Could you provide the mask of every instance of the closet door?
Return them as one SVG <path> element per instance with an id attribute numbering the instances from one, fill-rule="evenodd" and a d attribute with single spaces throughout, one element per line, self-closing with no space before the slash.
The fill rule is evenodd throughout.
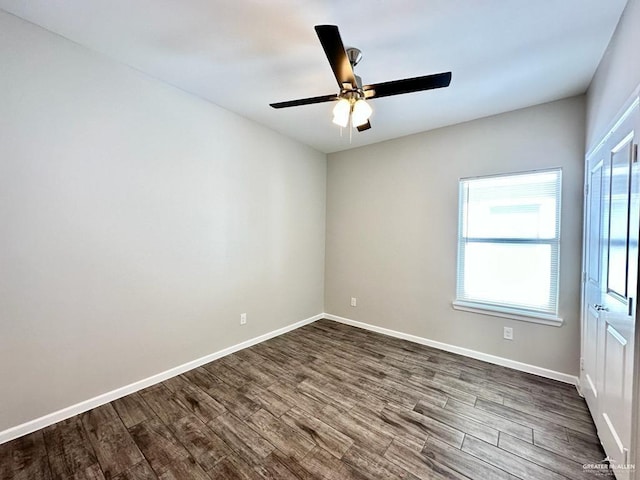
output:
<path id="1" fill-rule="evenodd" d="M 630 122 L 625 122 L 611 139 L 609 153 L 611 169 L 610 182 L 607 249 L 608 260 L 607 281 L 600 312 L 604 332 L 603 345 L 603 374 L 600 437 L 608 455 L 619 463 L 626 464 L 630 447 L 632 416 L 633 366 L 635 322 L 634 304 L 636 299 L 638 250 L 638 170 L 635 161 L 635 133 Z"/>
<path id="2" fill-rule="evenodd" d="M 638 124 L 638 104 L 624 116 L 599 149 L 587 158 L 587 191 L 585 237 L 585 271 L 583 317 L 582 321 L 583 337 L 582 349 L 583 367 L 581 377 L 584 394 L 595 421 L 599 436 L 607 454 L 614 465 L 630 463 L 629 452 L 631 439 L 635 320 L 635 304 L 637 297 L 637 274 L 640 207 L 636 128 Z M 627 472 L 619 469 L 616 474 L 619 479 L 627 478 Z"/>
<path id="3" fill-rule="evenodd" d="M 602 364 L 601 360 L 603 352 L 599 350 L 602 344 L 600 340 L 603 334 L 600 316 L 600 309 L 607 258 L 604 246 L 606 241 L 604 225 L 606 220 L 604 216 L 607 211 L 608 198 L 607 183 L 610 172 L 608 167 L 605 172 L 605 160 L 598 155 L 593 155 L 587 163 L 587 194 L 585 235 L 585 290 L 583 310 L 582 341 L 582 375 L 581 382 L 583 393 L 594 417 L 598 415 L 597 407 L 603 379 Z"/>

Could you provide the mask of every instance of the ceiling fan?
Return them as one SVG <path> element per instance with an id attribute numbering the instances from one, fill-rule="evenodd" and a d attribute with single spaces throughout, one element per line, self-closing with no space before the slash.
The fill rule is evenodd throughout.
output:
<path id="1" fill-rule="evenodd" d="M 368 121 L 372 111 L 366 100 L 383 97 L 439 88 L 448 87 L 451 81 L 451 72 L 442 73 L 373 84 L 363 85 L 360 77 L 355 74 L 353 68 L 358 64 L 362 57 L 361 50 L 351 47 L 345 49 L 337 25 L 316 25 L 315 30 L 329 62 L 340 89 L 339 93 L 269 104 L 275 109 L 333 101 L 337 102 L 333 110 L 333 122 L 345 128 L 349 122 L 361 132 L 370 129 L 372 124 Z"/>

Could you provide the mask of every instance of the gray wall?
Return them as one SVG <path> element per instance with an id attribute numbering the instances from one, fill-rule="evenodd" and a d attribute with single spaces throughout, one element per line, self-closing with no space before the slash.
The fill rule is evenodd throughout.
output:
<path id="1" fill-rule="evenodd" d="M 314 315 L 323 311 L 326 156 L 236 115 L 149 78 L 0 11 L 0 389 L 0 431 Z M 248 325 L 239 326 L 239 313 L 248 313 Z"/>
<path id="2" fill-rule="evenodd" d="M 328 156 L 325 292 L 325 312 L 382 327 L 574 375 L 579 371 L 579 317 L 585 98 L 580 96 L 335 154 Z M 563 167 L 562 224 L 559 315 L 566 321 L 560 328 L 453 310 L 450 303 L 455 297 L 458 179 L 464 177 L 537 169 L 557 166 Z M 503 326 L 514 327 L 514 341 L 502 340 Z M 350 297 L 358 297 L 358 307 L 350 307 Z"/>
<path id="3" fill-rule="evenodd" d="M 586 140 L 587 150 L 593 148 L 610 129 L 612 124 L 640 83 L 640 63 L 638 59 L 640 55 L 640 0 L 629 0 L 609 45 L 598 67 L 588 91 L 587 98 L 587 107 Z"/>

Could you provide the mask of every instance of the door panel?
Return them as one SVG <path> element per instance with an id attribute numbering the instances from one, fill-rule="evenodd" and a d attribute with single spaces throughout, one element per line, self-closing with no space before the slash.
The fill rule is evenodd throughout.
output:
<path id="1" fill-rule="evenodd" d="M 628 281 L 628 245 L 630 174 L 633 134 L 631 133 L 619 144 L 614 147 L 611 153 L 611 167 L 609 220 L 607 292 L 626 304 Z"/>
<path id="2" fill-rule="evenodd" d="M 612 444 L 619 458 L 625 455 L 625 444 L 624 440 L 630 432 L 625 431 L 630 427 L 630 419 L 627 423 L 624 401 L 625 383 L 625 363 L 627 342 L 622 334 L 609 324 L 606 329 L 605 346 L 605 359 L 604 386 L 606 407 L 603 412 L 606 426 L 613 440 Z"/>
<path id="3" fill-rule="evenodd" d="M 584 364 L 584 373 L 587 383 L 588 390 L 584 390 L 584 395 L 592 400 L 592 404 L 598 396 L 597 379 L 597 374 L 598 356 L 597 352 L 598 338 L 598 313 L 591 304 L 588 308 L 584 336 L 585 351 L 583 352 Z"/>
<path id="4" fill-rule="evenodd" d="M 587 276 L 587 280 L 593 284 L 599 284 L 601 276 L 601 250 L 600 246 L 602 231 L 602 204 L 603 198 L 602 191 L 603 161 L 598 161 L 594 168 L 590 172 L 588 181 L 590 190 L 589 205 L 589 216 L 588 241 L 587 245 L 588 255 L 588 259 L 586 267 Z"/>

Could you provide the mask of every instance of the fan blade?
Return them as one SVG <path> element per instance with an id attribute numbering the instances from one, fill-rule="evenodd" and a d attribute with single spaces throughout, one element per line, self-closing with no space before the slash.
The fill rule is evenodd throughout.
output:
<path id="1" fill-rule="evenodd" d="M 330 95 L 327 95 L 308 98 L 275 103 L 270 104 L 270 106 L 276 109 L 305 105 L 313 104 L 338 100 L 338 96 L 334 94 Z"/>
<path id="2" fill-rule="evenodd" d="M 368 85 L 364 86 L 363 89 L 367 98 L 376 98 L 427 90 L 448 87 L 451 81 L 451 72 L 411 78 Z"/>
<path id="3" fill-rule="evenodd" d="M 362 132 L 371 128 L 371 125 L 369 121 L 366 121 L 368 122 L 364 124 L 357 127 L 357 130 L 360 132 Z"/>
<path id="4" fill-rule="evenodd" d="M 316 25 L 315 29 L 321 44 L 324 50 L 335 77 L 340 88 L 344 88 L 344 84 L 349 84 L 353 88 L 357 88 L 357 83 L 353 69 L 347 55 L 337 26 L 333 25 Z"/>

